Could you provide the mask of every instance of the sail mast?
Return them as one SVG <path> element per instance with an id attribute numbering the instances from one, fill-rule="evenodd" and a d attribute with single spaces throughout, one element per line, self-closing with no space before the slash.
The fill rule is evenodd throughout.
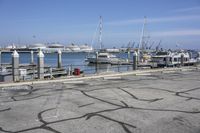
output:
<path id="1" fill-rule="evenodd" d="M 103 47 L 102 42 L 102 36 L 103 24 L 103 20 L 101 15 L 100 17 L 99 30 L 99 41 L 100 49 L 104 48 Z"/>
<path id="2" fill-rule="evenodd" d="M 144 43 L 144 32 L 146 24 L 146 20 L 147 22 L 146 17 L 145 15 L 144 19 L 144 23 L 143 24 L 141 36 L 139 45 L 139 49 L 142 48 L 140 49 L 144 50 L 144 46 L 145 48 Z"/>

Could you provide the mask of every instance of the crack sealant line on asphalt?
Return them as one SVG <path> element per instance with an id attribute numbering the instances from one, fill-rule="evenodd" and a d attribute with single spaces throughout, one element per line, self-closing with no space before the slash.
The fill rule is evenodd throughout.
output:
<path id="1" fill-rule="evenodd" d="M 157 69 L 143 70 L 139 70 L 127 72 L 118 73 L 110 74 L 106 74 L 100 75 L 102 74 L 96 75 L 87 76 L 83 77 L 78 77 L 62 79 L 46 80 L 30 81 L 24 82 L 8 83 L 4 83 L 0 84 L 0 87 L 18 86 L 24 85 L 41 84 L 57 82 L 60 82 L 75 81 L 89 79 L 94 79 L 98 78 L 111 77 L 119 76 L 134 75 L 148 73 L 158 72 L 169 71 L 180 71 L 184 68 L 162 68 L 161 69 Z M 187 69 L 190 70 L 192 69 L 185 68 L 183 69 L 185 70 Z"/>

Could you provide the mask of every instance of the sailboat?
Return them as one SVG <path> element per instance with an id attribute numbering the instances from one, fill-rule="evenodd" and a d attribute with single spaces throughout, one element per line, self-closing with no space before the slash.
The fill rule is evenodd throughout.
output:
<path id="1" fill-rule="evenodd" d="M 99 29 L 99 39 L 98 39 L 100 47 L 99 51 L 95 54 L 97 55 L 90 56 L 89 55 L 85 61 L 90 63 L 105 64 L 121 64 L 123 61 L 123 63 L 126 62 L 127 64 L 127 60 L 119 58 L 115 55 L 107 52 L 104 50 L 103 51 L 102 38 L 103 22 L 102 16 L 100 16 Z"/>

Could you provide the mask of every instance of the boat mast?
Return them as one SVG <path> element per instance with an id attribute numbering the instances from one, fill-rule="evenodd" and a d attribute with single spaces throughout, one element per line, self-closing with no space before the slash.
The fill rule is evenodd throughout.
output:
<path id="1" fill-rule="evenodd" d="M 102 36 L 103 24 L 103 20 L 101 15 L 100 17 L 99 30 L 99 41 L 100 49 L 104 48 L 103 47 L 102 42 Z"/>
<path id="2" fill-rule="evenodd" d="M 147 20 L 146 19 L 146 15 L 144 18 L 144 23 L 143 24 L 141 36 L 139 46 L 139 50 L 141 48 L 143 51 L 145 48 L 144 44 L 145 46 L 144 41 L 144 31 L 146 26 Z"/>

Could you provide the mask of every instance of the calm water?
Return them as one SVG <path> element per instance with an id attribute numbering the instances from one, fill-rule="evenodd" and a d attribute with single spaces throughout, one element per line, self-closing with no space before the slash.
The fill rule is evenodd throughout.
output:
<path id="1" fill-rule="evenodd" d="M 73 68 L 77 67 L 83 70 L 87 73 L 94 73 L 95 69 L 95 66 L 93 65 L 88 65 L 87 61 L 86 63 L 85 60 L 85 59 L 88 55 L 88 53 L 62 53 L 62 66 L 67 67 L 69 67 L 71 64 L 73 67 Z M 53 67 L 56 67 L 57 65 L 57 53 L 46 53 L 45 56 L 45 65 Z M 119 69 L 118 67 L 109 65 L 100 65 L 99 68 L 103 70 L 101 71 L 107 71 L 112 70 L 117 71 L 125 71 L 128 69 L 127 66 L 120 67 L 120 70 Z M 30 63 L 31 54 L 29 53 L 19 53 L 20 59 L 20 64 L 26 64 Z M 2 53 L 1 57 L 2 63 L 11 63 L 12 60 L 11 55 L 13 53 Z M 117 56 L 123 58 L 127 58 L 127 54 L 125 53 L 119 53 L 121 54 L 117 54 Z M 37 60 L 37 53 L 34 53 L 34 61 L 36 64 Z M 131 56 L 132 58 L 132 55 Z"/>

